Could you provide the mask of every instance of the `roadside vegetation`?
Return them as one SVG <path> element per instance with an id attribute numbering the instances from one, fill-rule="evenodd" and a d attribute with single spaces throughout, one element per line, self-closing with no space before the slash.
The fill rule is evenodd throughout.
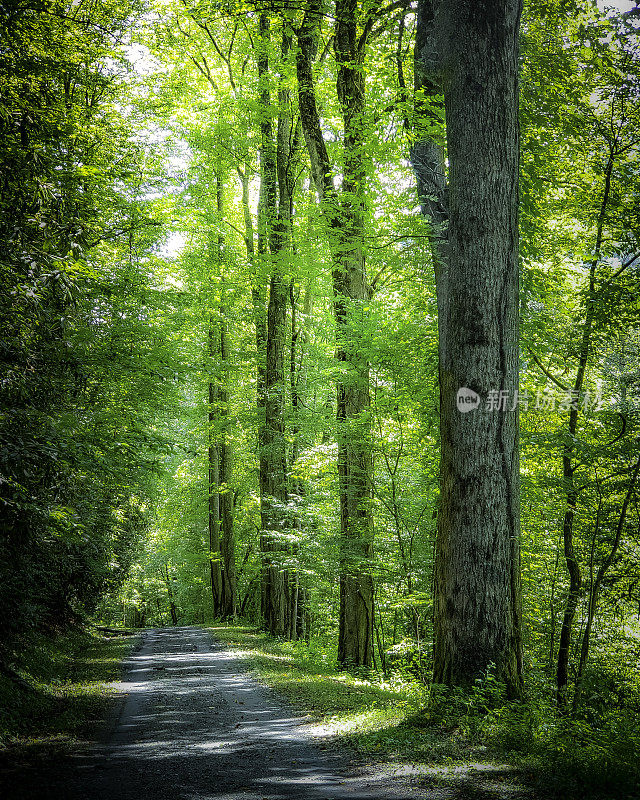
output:
<path id="1" fill-rule="evenodd" d="M 612 673 L 604 664 L 597 680 L 594 673 L 589 685 L 589 704 L 579 718 L 558 718 L 550 688 L 546 686 L 547 701 L 540 700 L 546 688 L 538 685 L 523 702 L 507 702 L 503 686 L 489 674 L 469 691 L 430 685 L 409 662 L 398 663 L 386 677 L 380 673 L 358 674 L 338 670 L 330 642 L 290 642 L 274 639 L 252 627 L 218 626 L 211 628 L 214 635 L 246 660 L 253 675 L 309 717 L 316 735 L 351 746 L 360 759 L 407 764 L 433 782 L 464 784 L 466 791 L 478 790 L 481 776 L 493 784 L 509 781 L 510 791 L 529 791 L 544 798 L 638 798 L 640 789 L 640 765 L 636 756 L 640 748 L 640 687 L 628 677 Z M 615 691 L 621 683 L 625 686 L 626 700 Z"/>
<path id="2" fill-rule="evenodd" d="M 640 209 L 640 13 L 598 0 L 532 0 L 495 2 L 496 16 L 476 14 L 471 0 L 212 2 L 202 0 L 1 0 L 0 5 L 0 694 L 0 750 L 6 769 L 76 747 L 108 709 L 109 689 L 132 639 L 77 632 L 95 622 L 127 628 L 233 623 L 214 632 L 247 656 L 257 677 L 312 716 L 318 732 L 353 745 L 363 757 L 417 764 L 426 772 L 506 763 L 544 798 L 640 797 Z"/>
<path id="3" fill-rule="evenodd" d="M 0 767 L 3 771 L 22 770 L 77 749 L 95 736 L 113 704 L 115 689 L 108 684 L 120 678 L 123 662 L 136 639 L 130 635 L 107 636 L 77 629 L 55 639 L 41 638 L 24 652 L 22 665 L 19 672 L 0 675 Z"/>

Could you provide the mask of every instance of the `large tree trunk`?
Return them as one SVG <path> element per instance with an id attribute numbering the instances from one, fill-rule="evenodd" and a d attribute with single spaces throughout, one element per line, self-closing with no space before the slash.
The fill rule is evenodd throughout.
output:
<path id="1" fill-rule="evenodd" d="M 513 696 L 521 690 L 519 542 L 519 462 L 517 405 L 512 411 L 518 387 L 518 79 L 517 68 L 520 1 L 420 0 L 416 48 L 416 89 L 430 83 L 444 93 L 447 153 L 449 164 L 448 198 L 444 187 L 442 151 L 426 137 L 421 160 L 412 152 L 424 210 L 431 219 L 438 298 L 440 339 L 441 485 L 435 567 L 434 682 L 459 685 L 470 684 L 492 664 Z M 457 406 L 457 392 L 465 386 L 481 398 L 477 409 L 463 414 Z M 508 408 L 491 411 L 485 404 L 490 392 L 508 393 Z"/>
<path id="2" fill-rule="evenodd" d="M 288 344 L 287 312 L 289 296 L 289 279 L 291 248 L 291 221 L 294 185 L 292 163 L 295 156 L 295 139 L 289 91 L 281 74 L 278 94 L 277 142 L 274 146 L 269 79 L 269 60 L 270 26 L 268 14 L 261 14 L 259 22 L 258 70 L 260 82 L 261 122 L 261 180 L 262 212 L 270 262 L 270 281 L 266 328 L 265 398 L 265 420 L 263 442 L 265 465 L 264 485 L 261 500 L 262 519 L 263 589 L 262 609 L 264 626 L 273 635 L 295 640 L 298 598 L 297 574 L 289 568 L 293 549 L 289 540 L 292 529 L 289 510 L 285 417 L 287 390 L 285 367 Z M 280 58 L 285 64 L 290 55 L 291 33 L 283 26 Z"/>
<path id="3" fill-rule="evenodd" d="M 369 295 L 365 271 L 364 247 L 366 158 L 365 137 L 365 82 L 363 65 L 366 37 L 358 35 L 357 4 L 354 0 L 340 0 L 336 5 L 336 32 L 334 46 L 338 65 L 337 88 L 344 128 L 344 156 L 342 196 L 336 192 L 318 112 L 312 66 L 323 9 L 317 0 L 309 0 L 305 17 L 298 33 L 297 69 L 300 115 L 314 180 L 329 233 L 333 262 L 334 309 L 336 325 L 336 358 L 340 365 L 337 387 L 337 426 L 340 505 L 340 601 L 338 659 L 343 666 L 370 666 L 373 658 L 373 581 L 370 570 L 373 545 L 371 498 L 371 473 L 372 465 L 369 416 L 369 368 L 362 339 L 365 310 Z"/>

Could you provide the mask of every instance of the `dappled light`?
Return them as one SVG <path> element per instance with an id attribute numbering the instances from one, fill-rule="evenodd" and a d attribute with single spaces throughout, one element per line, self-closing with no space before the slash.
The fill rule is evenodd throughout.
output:
<path id="1" fill-rule="evenodd" d="M 68 798 L 89 796 L 113 800 L 159 796 L 171 785 L 172 798 L 242 798 L 359 798 L 372 800 L 381 785 L 390 800 L 408 798 L 409 786 L 390 783 L 388 775 L 352 772 L 341 754 L 319 751 L 306 721 L 246 675 L 237 653 L 211 641 L 207 632 L 193 627 L 151 631 L 143 637 L 141 647 L 129 657 L 124 679 L 114 685 L 125 698 L 117 724 L 107 743 L 93 753 L 84 753 L 66 774 Z"/>

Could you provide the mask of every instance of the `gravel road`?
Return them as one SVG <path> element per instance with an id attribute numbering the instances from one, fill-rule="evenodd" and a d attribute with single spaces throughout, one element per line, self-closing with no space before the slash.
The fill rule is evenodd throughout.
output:
<path id="1" fill-rule="evenodd" d="M 23 800 L 273 800 L 400 800 L 427 796 L 409 777 L 355 769 L 337 748 L 325 748 L 305 731 L 305 722 L 247 674 L 243 662 L 217 642 L 204 629 L 185 627 L 146 631 L 127 664 L 122 683 L 117 688 L 125 695 L 104 743 L 91 750 L 77 754 L 70 765 L 51 770 L 49 779 L 35 790 L 31 787 Z M 451 797 L 447 794 L 429 793 L 429 798 Z"/>

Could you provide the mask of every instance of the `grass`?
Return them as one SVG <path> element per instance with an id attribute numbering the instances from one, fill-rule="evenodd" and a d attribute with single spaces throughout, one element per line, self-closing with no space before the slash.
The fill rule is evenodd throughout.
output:
<path id="1" fill-rule="evenodd" d="M 347 742 L 365 757 L 380 756 L 389 761 L 450 763 L 462 757 L 486 752 L 486 746 L 464 741 L 459 732 L 448 723 L 440 724 L 423 711 L 429 703 L 429 689 L 423 683 L 400 675 L 387 679 L 375 674 L 368 676 L 339 671 L 331 654 L 318 644 L 294 643 L 275 640 L 249 627 L 221 627 L 211 628 L 215 637 L 231 647 L 246 660 L 253 675 L 311 718 L 316 733 Z"/>
<path id="2" fill-rule="evenodd" d="M 8 677 L 0 673 L 0 763 L 4 769 L 10 769 L 12 765 L 30 766 L 66 754 L 91 738 L 111 707 L 115 690 L 107 684 L 120 678 L 123 661 L 133 644 L 132 636 L 106 638 L 83 631 L 74 631 L 52 640 L 43 639 L 31 645 L 23 656 L 19 676 L 30 684 L 32 691 L 26 690 Z"/>
<path id="3" fill-rule="evenodd" d="M 490 675 L 470 690 L 431 689 L 405 673 L 386 679 L 376 674 L 354 674 L 337 670 L 334 651 L 328 642 L 296 643 L 274 640 L 250 627 L 224 626 L 211 628 L 214 636 L 245 659 L 254 676 L 308 716 L 317 736 L 350 745 L 362 760 L 407 768 L 423 788 L 453 786 L 457 797 L 472 800 L 520 797 L 524 784 L 537 790 L 538 798 L 618 800 L 640 797 L 640 721 L 635 705 L 621 706 L 604 694 L 602 675 L 594 684 L 600 691 L 580 719 L 559 719 L 543 687 L 532 687 L 532 696 L 524 703 L 508 703 Z M 121 665 L 133 643 L 132 637 L 105 638 L 76 631 L 53 642 L 42 641 L 25 653 L 21 675 L 34 689 L 27 693 L 8 678 L 0 674 L 0 778 L 18 768 L 44 766 L 56 757 L 76 750 L 95 735 L 95 726 L 107 715 L 115 691 L 107 684 L 120 676 Z"/>
<path id="4" fill-rule="evenodd" d="M 447 690 L 443 687 L 430 688 L 402 673 L 386 680 L 375 674 L 365 676 L 337 671 L 334 651 L 319 643 L 294 643 L 274 640 L 250 627 L 212 627 L 213 635 L 246 659 L 253 675 L 311 718 L 317 733 L 351 745 L 364 760 L 411 765 L 424 787 L 453 786 L 464 798 L 514 798 L 526 792 L 545 798 L 615 800 L 640 798 L 640 723 L 634 709 L 601 711 L 591 721 L 559 719 L 550 697 L 542 701 L 545 691 L 521 703 L 507 703 L 500 685 L 489 675 L 470 690 Z"/>

